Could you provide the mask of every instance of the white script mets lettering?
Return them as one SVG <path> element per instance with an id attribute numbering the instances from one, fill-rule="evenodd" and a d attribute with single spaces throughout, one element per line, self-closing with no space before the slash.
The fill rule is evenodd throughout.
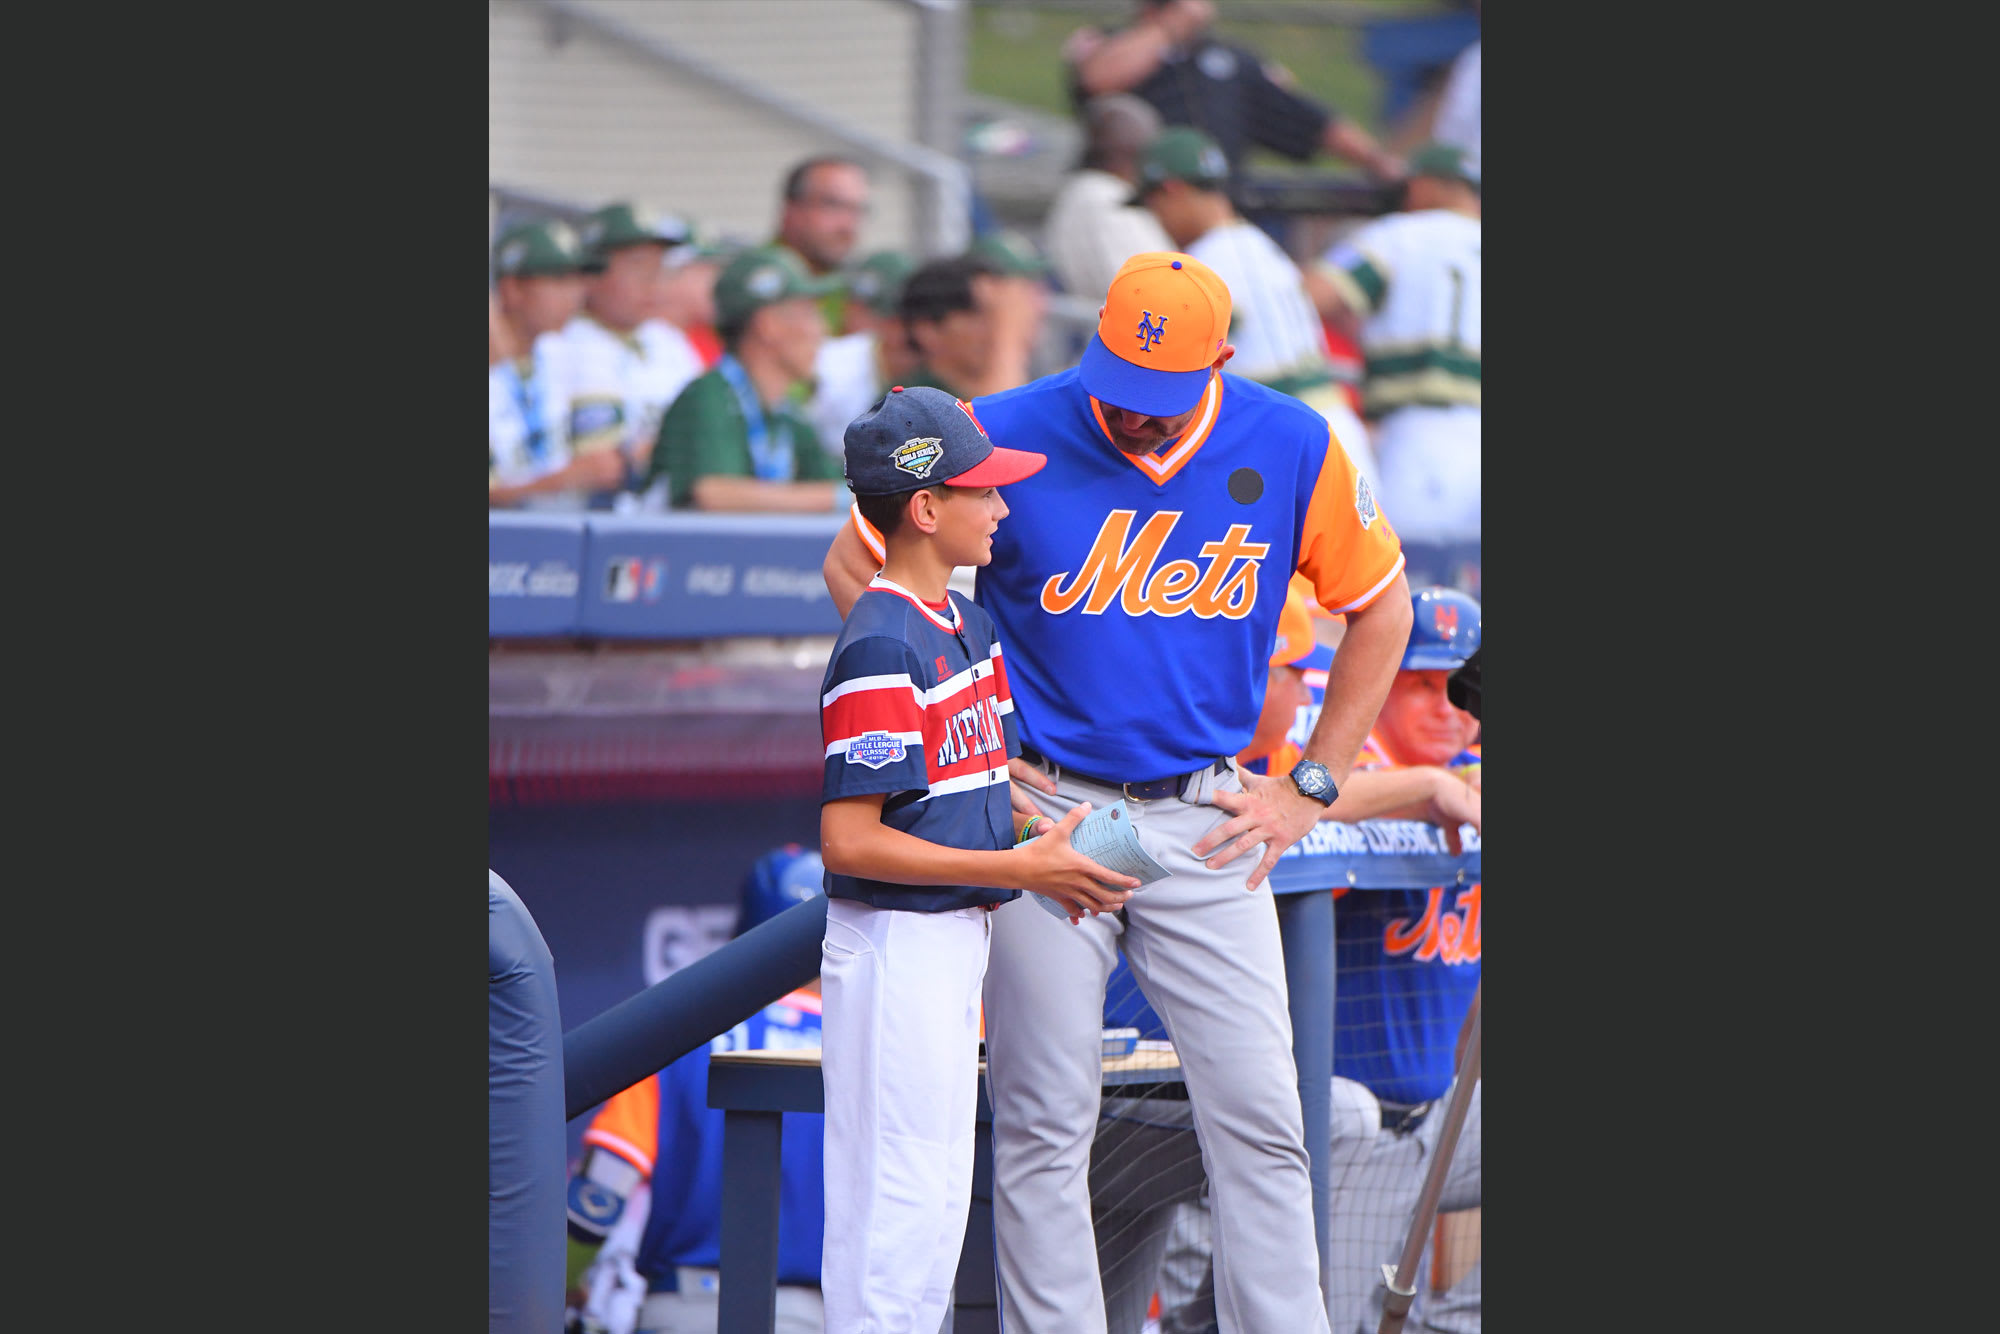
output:
<path id="1" fill-rule="evenodd" d="M 1122 509 L 1109 512 L 1079 570 L 1049 577 L 1041 591 L 1041 606 L 1057 615 L 1082 605 L 1084 614 L 1101 615 L 1117 597 L 1126 615 L 1155 614 L 1172 617 L 1189 611 L 1206 620 L 1219 615 L 1238 620 L 1248 616 L 1257 598 L 1259 562 L 1269 553 L 1270 544 L 1249 542 L 1250 524 L 1231 524 L 1222 540 L 1207 542 L 1199 549 L 1207 568 L 1185 559 L 1172 560 L 1154 569 L 1166 540 L 1182 516 L 1181 511 L 1161 511 L 1151 516 L 1133 537 L 1130 532 L 1137 511 Z"/>

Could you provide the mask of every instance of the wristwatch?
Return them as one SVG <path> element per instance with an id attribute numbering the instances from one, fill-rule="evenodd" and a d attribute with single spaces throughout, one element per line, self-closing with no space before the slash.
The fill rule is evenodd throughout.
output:
<path id="1" fill-rule="evenodd" d="M 1290 770 L 1289 776 L 1300 793 L 1317 801 L 1323 806 L 1331 806 L 1337 798 L 1338 792 L 1327 768 L 1317 761 L 1302 760 Z"/>

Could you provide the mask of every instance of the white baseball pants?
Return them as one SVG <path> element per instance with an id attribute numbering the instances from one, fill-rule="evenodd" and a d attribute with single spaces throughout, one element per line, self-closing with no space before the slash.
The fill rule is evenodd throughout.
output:
<path id="1" fill-rule="evenodd" d="M 831 899 L 822 951 L 822 1070 L 825 1104 L 825 1230 L 821 1281 L 827 1334 L 937 1334 L 949 1305 L 969 1210 L 976 1127 L 980 998 L 994 914 L 978 907 L 934 914 L 877 908 L 847 900 Z"/>

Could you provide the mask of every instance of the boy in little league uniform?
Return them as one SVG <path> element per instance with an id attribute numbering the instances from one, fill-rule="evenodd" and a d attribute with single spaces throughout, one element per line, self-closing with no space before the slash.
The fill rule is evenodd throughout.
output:
<path id="1" fill-rule="evenodd" d="M 827 1332 L 935 1334 L 946 1314 L 969 1208 L 975 1127 L 980 1007 L 994 909 L 1027 891 L 1045 894 L 1076 916 L 1117 909 L 1139 881 L 1106 869 L 1069 846 L 1068 835 L 1088 809 L 1080 807 L 1017 850 L 1020 825 L 1009 801 L 1008 761 L 1020 748 L 1002 651 L 989 616 L 946 586 L 954 567 L 990 561 L 992 536 L 1008 509 L 997 488 L 1038 471 L 1043 455 L 994 447 L 966 404 L 937 389 L 896 387 L 847 427 L 844 440 L 848 484 L 886 544 L 887 561 L 851 609 L 831 653 L 821 690 L 825 750 L 821 836 L 829 901 L 822 960 L 826 1221 L 822 1277 Z"/>

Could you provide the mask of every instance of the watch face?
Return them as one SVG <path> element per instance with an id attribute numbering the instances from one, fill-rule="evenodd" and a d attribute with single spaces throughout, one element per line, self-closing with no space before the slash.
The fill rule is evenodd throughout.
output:
<path id="1" fill-rule="evenodd" d="M 1292 777 L 1303 793 L 1309 795 L 1318 795 L 1324 793 L 1329 785 L 1329 776 L 1324 767 L 1313 763 L 1302 763 L 1292 772 Z"/>

